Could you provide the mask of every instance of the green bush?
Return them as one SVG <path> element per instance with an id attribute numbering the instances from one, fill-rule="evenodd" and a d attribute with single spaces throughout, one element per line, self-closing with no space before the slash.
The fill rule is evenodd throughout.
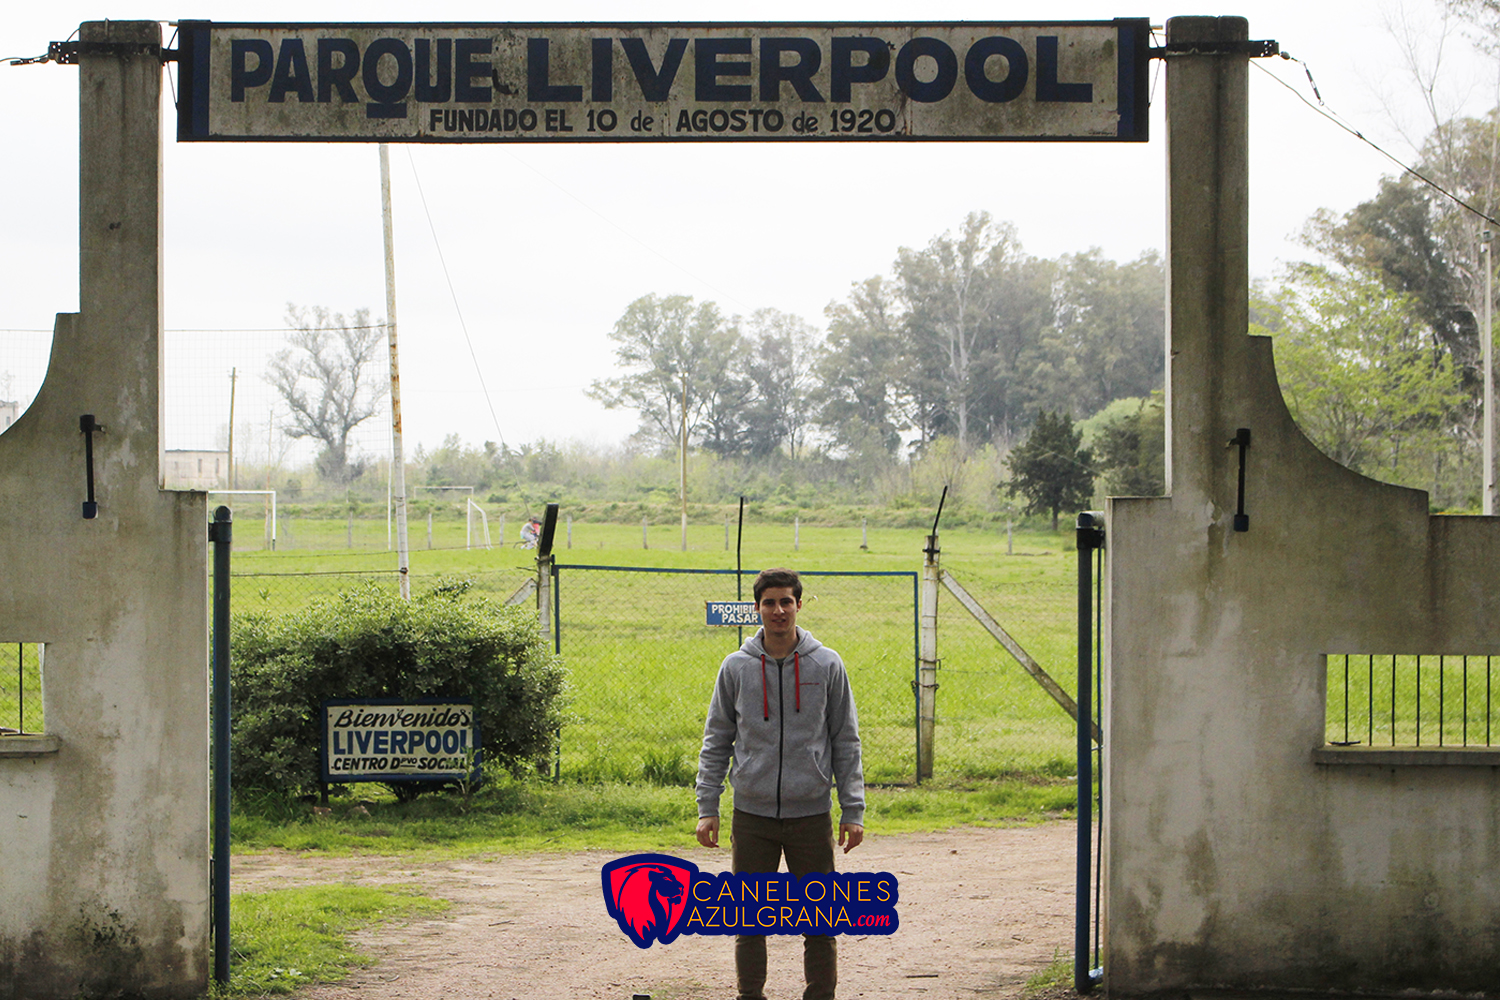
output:
<path id="1" fill-rule="evenodd" d="M 316 601 L 301 611 L 280 615 L 260 613 L 235 617 L 232 636 L 232 720 L 231 765 L 236 786 L 296 793 L 320 787 L 321 702 L 332 698 L 461 699 L 474 702 L 486 764 L 519 772 L 551 755 L 563 716 L 564 671 L 539 632 L 535 612 L 470 595 L 468 583 L 449 581 L 407 602 L 373 583 Z"/>

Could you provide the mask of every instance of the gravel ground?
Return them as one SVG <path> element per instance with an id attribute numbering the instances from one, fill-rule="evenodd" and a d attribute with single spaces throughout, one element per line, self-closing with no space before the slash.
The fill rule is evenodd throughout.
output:
<path id="1" fill-rule="evenodd" d="M 403 1000 L 493 998 L 504 1000 L 629 1000 L 637 992 L 661 1000 L 734 997 L 732 937 L 683 935 L 670 945 L 639 949 L 624 936 L 605 911 L 600 884 L 600 866 L 618 856 L 605 852 L 541 853 L 419 863 L 400 857 L 325 858 L 281 852 L 234 857 L 234 888 L 237 892 L 327 882 L 409 885 L 454 904 L 440 917 L 374 928 L 357 937 L 377 961 L 342 982 L 298 991 L 303 1000 Z M 1073 920 L 1072 880 L 1076 825 L 1055 821 L 1040 826 L 1008 829 L 959 829 L 933 834 L 870 836 L 854 853 L 839 856 L 842 871 L 889 871 L 898 876 L 900 928 L 889 936 L 840 937 L 840 998 L 918 997 L 927 1000 L 1020 997 L 1027 979 L 1070 951 Z M 800 938 L 771 937 L 768 1000 L 791 1000 L 801 996 Z M 675 854 L 711 872 L 728 869 L 728 851 L 700 848 L 687 835 Z"/>

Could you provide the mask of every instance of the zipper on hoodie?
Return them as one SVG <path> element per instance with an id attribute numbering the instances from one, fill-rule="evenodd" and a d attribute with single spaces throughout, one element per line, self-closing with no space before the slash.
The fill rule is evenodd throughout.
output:
<path id="1" fill-rule="evenodd" d="M 782 780 L 784 761 L 784 690 L 782 666 L 784 662 L 784 657 L 777 661 L 778 685 L 778 716 L 779 732 L 778 755 L 777 804 L 776 818 L 781 819 Z"/>

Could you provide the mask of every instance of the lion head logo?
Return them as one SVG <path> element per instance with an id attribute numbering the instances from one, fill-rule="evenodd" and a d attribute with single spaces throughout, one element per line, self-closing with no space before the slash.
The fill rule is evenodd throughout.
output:
<path id="1" fill-rule="evenodd" d="M 668 855 L 642 854 L 619 859 L 602 866 L 602 885 L 606 908 L 625 934 L 640 948 L 649 948 L 653 942 L 668 944 L 678 936 L 680 923 L 687 909 L 691 881 L 699 868 L 690 862 Z"/>

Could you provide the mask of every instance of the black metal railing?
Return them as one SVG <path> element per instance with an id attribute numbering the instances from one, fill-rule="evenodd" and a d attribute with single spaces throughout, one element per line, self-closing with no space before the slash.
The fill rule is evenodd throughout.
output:
<path id="1" fill-rule="evenodd" d="M 1495 669 L 1500 666 L 1500 656 L 1439 654 L 1340 654 L 1327 656 L 1328 682 L 1326 742 L 1335 746 L 1489 747 L 1500 730 L 1495 718 Z"/>
<path id="2" fill-rule="evenodd" d="M 44 719 L 41 680 L 43 653 L 40 643 L 8 643 L 0 646 L 0 735 L 25 734 L 40 734 L 44 732 Z"/>

